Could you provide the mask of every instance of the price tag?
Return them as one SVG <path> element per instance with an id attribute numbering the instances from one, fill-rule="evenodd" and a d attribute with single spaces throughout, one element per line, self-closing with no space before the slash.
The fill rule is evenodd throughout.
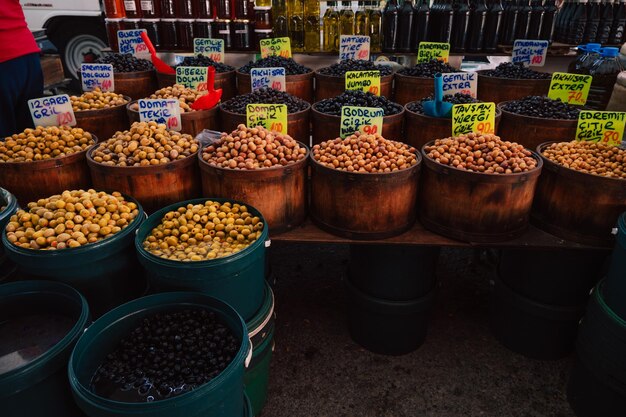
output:
<path id="1" fill-rule="evenodd" d="M 181 131 L 182 127 L 182 123 L 180 109 L 180 104 L 178 99 L 140 99 L 138 102 L 138 109 L 141 122 L 148 122 L 152 121 L 166 125 L 168 129 L 176 131 Z"/>
<path id="2" fill-rule="evenodd" d="M 114 72 L 112 64 L 87 64 L 83 63 L 81 66 L 81 73 L 82 87 L 83 91 L 91 91 L 98 87 L 103 91 L 114 91 Z"/>
<path id="3" fill-rule="evenodd" d="M 181 84 L 188 88 L 194 89 L 198 91 L 207 91 L 208 67 L 182 67 L 178 66 L 180 67 L 176 67 L 176 83 Z"/>
<path id="4" fill-rule="evenodd" d="M 351 59 L 362 60 L 370 60 L 370 36 L 350 35 L 340 35 L 340 47 L 339 52 L 340 56 L 340 60 L 347 60 Z"/>
<path id="5" fill-rule="evenodd" d="M 588 75 L 575 74 L 555 72 L 553 75 L 548 94 L 548 97 L 552 99 L 559 99 L 564 102 L 574 105 L 583 105 L 586 103 L 592 80 L 592 76 Z"/>
<path id="6" fill-rule="evenodd" d="M 443 91 L 446 95 L 450 94 L 451 95 L 459 93 L 470 95 L 475 98 L 477 97 L 477 83 L 478 81 L 476 72 L 459 72 L 457 73 L 446 73 L 442 74 L 443 87 Z"/>
<path id="7" fill-rule="evenodd" d="M 495 130 L 495 117 L 496 105 L 492 101 L 491 103 L 475 103 L 454 105 L 452 112 L 452 136 L 458 136 L 462 134 L 474 133 L 493 134 Z"/>
<path id="8" fill-rule="evenodd" d="M 288 121 L 287 117 L 288 113 L 286 104 L 248 104 L 246 107 L 246 115 L 247 127 L 251 128 L 257 126 L 262 126 L 269 130 L 278 132 L 279 133 L 287 134 Z"/>
<path id="9" fill-rule="evenodd" d="M 622 142 L 626 122 L 626 113 L 622 112 L 596 111 L 581 111 L 578 120 L 576 136 L 576 140 L 581 141 L 597 142 L 611 146 L 619 146 Z"/>
<path id="10" fill-rule="evenodd" d="M 224 39 L 198 38 L 194 38 L 194 55 L 196 56 L 200 55 L 206 56 L 213 60 L 213 61 L 223 63 L 225 58 L 224 47 Z"/>
<path id="11" fill-rule="evenodd" d="M 340 137 L 345 138 L 353 134 L 357 131 L 368 134 L 378 134 L 382 135 L 384 109 L 380 108 L 343 106 L 341 112 Z"/>
<path id="12" fill-rule="evenodd" d="M 270 68 L 252 68 L 250 73 L 251 77 L 251 87 L 252 91 L 265 87 L 281 91 L 286 91 L 286 70 L 282 67 L 272 67 Z"/>
<path id="13" fill-rule="evenodd" d="M 381 88 L 381 80 L 380 71 L 374 70 L 376 71 L 348 71 L 345 75 L 345 90 L 360 90 L 364 92 L 369 92 L 379 96 Z"/>
<path id="14" fill-rule="evenodd" d="M 33 122 L 35 126 L 60 126 L 64 125 L 71 126 L 76 126 L 76 119 L 72 107 L 70 97 L 65 94 L 28 100 L 28 104 Z"/>
<path id="15" fill-rule="evenodd" d="M 419 46 L 417 59 L 417 63 L 421 63 L 428 62 L 434 59 L 447 63 L 448 61 L 450 50 L 450 43 L 428 42 L 420 42 Z"/>
<path id="16" fill-rule="evenodd" d="M 544 66 L 548 49 L 549 42 L 544 40 L 515 40 L 512 55 L 512 62 L 516 63 L 520 62 L 530 66 Z"/>
<path id="17" fill-rule="evenodd" d="M 265 58 L 269 56 L 276 55 L 281 56 L 285 58 L 290 58 L 292 57 L 290 41 L 290 37 L 279 37 L 281 38 L 276 38 L 260 39 L 260 45 L 261 57 Z"/>
<path id="18" fill-rule="evenodd" d="M 150 56 L 147 46 L 141 37 L 141 33 L 146 31 L 146 29 L 134 29 L 130 30 L 120 30 L 117 32 L 119 51 L 122 54 L 132 54 L 139 58 L 146 58 Z"/>

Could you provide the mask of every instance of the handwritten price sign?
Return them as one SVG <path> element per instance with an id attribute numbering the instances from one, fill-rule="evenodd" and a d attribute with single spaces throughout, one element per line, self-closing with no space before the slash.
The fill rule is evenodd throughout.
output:
<path id="1" fill-rule="evenodd" d="M 140 121 L 145 122 L 153 121 L 161 124 L 165 124 L 169 130 L 181 131 L 182 127 L 180 108 L 180 104 L 178 99 L 140 99 L 138 102 L 138 112 L 139 110 Z"/>
<path id="2" fill-rule="evenodd" d="M 247 127 L 251 128 L 257 126 L 262 126 L 269 130 L 278 132 L 279 133 L 287 134 L 288 121 L 287 116 L 287 106 L 284 104 L 248 104 L 246 107 L 246 115 Z"/>
<path id="3" fill-rule="evenodd" d="M 282 37 L 280 38 L 276 38 L 260 39 L 260 45 L 261 57 L 264 58 L 274 55 L 280 56 L 286 58 L 290 58 L 292 57 L 290 41 L 290 37 Z"/>
<path id="4" fill-rule="evenodd" d="M 452 94 L 460 93 L 470 95 L 475 98 L 477 97 L 477 83 L 478 81 L 476 72 L 459 72 L 457 73 L 446 73 L 442 74 L 443 88 L 444 94 Z"/>
<path id="5" fill-rule="evenodd" d="M 592 76 L 586 75 L 575 74 L 555 72 L 552 77 L 548 97 L 552 99 L 559 99 L 564 102 L 574 105 L 584 105 L 587 100 L 592 80 Z"/>
<path id="6" fill-rule="evenodd" d="M 369 134 L 382 134 L 384 111 L 384 109 L 380 108 L 343 106 L 341 110 L 340 135 L 341 139 L 347 137 L 358 131 L 359 132 Z"/>
<path id="7" fill-rule="evenodd" d="M 622 112 L 594 111 L 581 111 L 578 120 L 576 136 L 576 140 L 602 143 L 611 146 L 619 146 L 622 142 L 626 121 L 626 113 Z"/>
<path id="8" fill-rule="evenodd" d="M 472 103 L 470 104 L 464 104 L 454 105 L 452 112 L 452 136 L 458 136 L 462 134 L 472 133 L 493 134 L 495 131 L 495 113 L 496 107 L 495 103 Z"/>
<path id="9" fill-rule="evenodd" d="M 35 126 L 64 126 L 62 125 L 72 126 L 76 126 L 76 121 L 69 96 L 66 94 L 28 100 L 28 104 L 32 119 Z"/>
<path id="10" fill-rule="evenodd" d="M 434 59 L 447 63 L 449 58 L 450 48 L 450 43 L 428 42 L 420 42 L 418 52 L 417 62 L 420 63 L 428 62 Z"/>
<path id="11" fill-rule="evenodd" d="M 544 66 L 546 59 L 549 43 L 548 41 L 540 40 L 515 40 L 512 56 L 512 62 L 516 63 L 520 62 L 530 66 Z"/>
<path id="12" fill-rule="evenodd" d="M 282 67 L 274 67 L 272 68 L 252 68 L 250 73 L 251 77 L 251 87 L 252 91 L 266 87 L 281 91 L 286 91 L 286 70 Z"/>
<path id="13" fill-rule="evenodd" d="M 225 54 L 224 41 L 223 39 L 199 38 L 194 38 L 194 56 L 202 55 L 208 57 L 214 61 L 217 62 L 223 63 Z"/>
<path id="14" fill-rule="evenodd" d="M 345 75 L 345 90 L 359 90 L 380 96 L 381 84 L 381 80 L 380 71 L 348 71 Z"/>
<path id="15" fill-rule="evenodd" d="M 114 75 L 113 66 L 110 64 L 87 64 L 83 63 L 81 66 L 81 73 L 82 87 L 83 91 L 91 91 L 98 87 L 103 91 L 114 91 Z"/>
<path id="16" fill-rule="evenodd" d="M 146 31 L 146 29 L 134 29 L 130 30 L 121 30 L 117 32 L 119 51 L 122 54 L 132 54 L 137 57 L 144 58 L 150 55 L 146 45 L 141 37 L 141 33 Z"/>
<path id="17" fill-rule="evenodd" d="M 339 51 L 340 55 L 340 60 L 347 60 L 351 59 L 362 60 L 370 60 L 370 36 L 340 35 L 340 47 Z"/>
<path id="18" fill-rule="evenodd" d="M 207 91 L 208 67 L 176 67 L 176 83 L 181 84 L 188 88 L 194 89 L 198 91 Z"/>

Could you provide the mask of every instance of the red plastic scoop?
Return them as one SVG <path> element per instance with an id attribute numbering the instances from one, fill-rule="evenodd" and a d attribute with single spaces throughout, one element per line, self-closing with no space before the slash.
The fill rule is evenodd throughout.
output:
<path id="1" fill-rule="evenodd" d="M 220 100 L 222 95 L 222 89 L 214 90 L 215 68 L 212 66 L 208 66 L 207 93 L 199 98 L 191 104 L 191 108 L 195 110 L 206 110 L 215 107 Z"/>
<path id="2" fill-rule="evenodd" d="M 176 73 L 175 70 L 159 58 L 157 57 L 155 49 L 150 40 L 146 32 L 142 32 L 141 35 L 142 39 L 146 45 L 151 55 L 151 59 L 153 64 L 158 72 L 166 74 L 173 75 Z"/>

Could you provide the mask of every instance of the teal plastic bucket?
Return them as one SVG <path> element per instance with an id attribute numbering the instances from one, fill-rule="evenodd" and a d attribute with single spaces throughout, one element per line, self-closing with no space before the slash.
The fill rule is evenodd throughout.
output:
<path id="1" fill-rule="evenodd" d="M 74 417 L 82 415 L 73 400 L 68 382 L 66 368 L 73 347 L 90 321 L 90 316 L 87 302 L 81 294 L 69 286 L 60 283 L 48 281 L 25 281 L 0 285 L 0 326 L 6 326 L 9 320 L 20 318 L 32 322 L 34 315 L 47 317 L 48 321 L 37 332 L 14 338 L 0 340 L 1 350 L 6 354 L 22 348 L 20 356 L 23 358 L 35 349 L 41 349 L 41 354 L 29 362 L 10 370 L 0 369 L 0 414 L 4 417 Z M 55 331 L 57 337 L 65 333 L 56 344 L 50 346 L 51 340 L 46 337 L 55 337 Z M 62 316 L 63 325 L 52 319 L 51 315 Z M 16 345 L 11 346 L 5 345 L 13 342 L 22 343 L 22 346 Z"/>
<path id="2" fill-rule="evenodd" d="M 243 417 L 253 417 L 254 415 L 252 410 L 252 406 L 250 402 L 250 400 L 246 394 L 244 400 L 245 405 Z"/>
<path id="3" fill-rule="evenodd" d="M 143 210 L 137 201 L 125 195 L 126 200 L 136 203 L 139 213 L 130 225 L 112 237 L 95 243 L 79 247 L 60 250 L 34 250 L 18 247 L 10 243 L 3 230 L 2 241 L 10 259 L 17 264 L 20 278 L 46 279 L 66 283 L 81 292 L 87 299 L 94 317 L 98 317 L 112 308 L 138 296 L 145 288 L 145 282 L 133 248 L 133 241 L 135 234 L 145 217 Z"/>
<path id="4" fill-rule="evenodd" d="M 626 212 L 619 217 L 618 224 L 618 232 L 616 241 L 611 258 L 609 270 L 607 275 L 604 289 L 606 302 L 611 309 L 622 318 L 626 319 L 626 227 Z"/>
<path id="5" fill-rule="evenodd" d="M 264 301 L 263 305 L 254 318 L 247 322 L 247 326 L 252 344 L 253 348 L 253 354 L 251 362 L 244 375 L 245 391 L 251 402 L 253 415 L 259 415 L 267 400 L 267 395 L 269 380 L 270 365 L 274 344 L 275 315 L 274 308 L 274 296 L 269 284 L 266 283 L 266 288 Z"/>
<path id="6" fill-rule="evenodd" d="M 0 213 L 0 232 L 3 232 L 11 216 L 18 208 L 16 197 L 8 191 L 0 187 L 0 208 L 5 207 Z M 6 255 L 3 247 L 3 243 L 0 242 L 0 283 L 4 281 L 9 274 L 14 270 L 15 266 L 12 261 L 10 261 Z"/>
<path id="7" fill-rule="evenodd" d="M 268 238 L 268 228 L 262 215 L 254 208 L 244 203 L 226 199 L 210 198 L 202 198 L 177 203 L 166 207 L 152 214 L 139 228 L 135 241 L 135 245 L 140 262 L 147 272 L 147 276 L 151 292 L 180 291 L 196 291 L 219 298 L 234 307 L 245 320 L 250 320 L 257 312 L 263 303 L 265 288 L 265 274 L 266 242 Z M 246 205 L 250 213 L 261 218 L 265 225 L 261 237 L 247 248 L 228 257 L 205 261 L 183 262 L 164 259 L 150 253 L 143 248 L 143 242 L 167 212 L 172 211 L 189 204 L 202 204 L 208 200 L 242 204 Z"/>
<path id="8" fill-rule="evenodd" d="M 78 406 L 90 417 L 239 417 L 244 415 L 245 407 L 243 381 L 245 364 L 251 355 L 251 347 L 245 323 L 234 309 L 222 301 L 204 294 L 185 292 L 176 292 L 151 295 L 135 300 L 118 307 L 104 315 L 90 326 L 77 343 L 71 356 L 68 369 L 71 389 Z M 115 401 L 96 395 L 90 388 L 91 379 L 106 355 L 116 347 L 120 340 L 136 327 L 145 317 L 153 314 L 184 308 L 203 308 L 215 312 L 242 342 L 239 351 L 223 372 L 209 382 L 190 392 L 171 398 L 152 402 L 138 403 L 130 403 Z"/>

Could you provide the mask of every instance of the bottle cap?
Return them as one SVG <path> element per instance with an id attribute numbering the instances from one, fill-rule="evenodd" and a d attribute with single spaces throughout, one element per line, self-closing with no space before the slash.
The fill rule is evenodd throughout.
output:
<path id="1" fill-rule="evenodd" d="M 601 49 L 602 56 L 607 57 L 615 57 L 619 56 L 619 49 L 615 47 L 606 47 Z"/>
<path id="2" fill-rule="evenodd" d="M 579 45 L 578 44 L 577 49 L 584 52 L 588 52 L 588 46 L 586 45 Z"/>
<path id="3" fill-rule="evenodd" d="M 596 51 L 601 49 L 601 44 L 597 43 L 587 43 L 586 46 L 586 51 Z"/>

